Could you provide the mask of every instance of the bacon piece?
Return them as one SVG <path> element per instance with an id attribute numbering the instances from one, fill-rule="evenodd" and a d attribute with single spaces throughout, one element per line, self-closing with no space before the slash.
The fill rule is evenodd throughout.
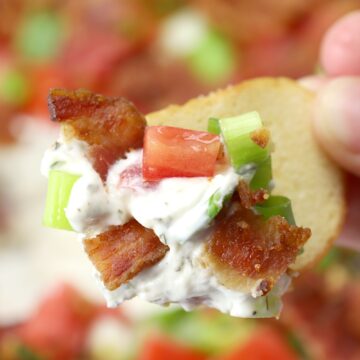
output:
<path id="1" fill-rule="evenodd" d="M 285 272 L 290 264 L 293 263 L 299 251 L 311 234 L 310 229 L 289 225 L 282 216 L 274 216 L 267 220 L 262 217 L 234 202 L 226 214 L 217 218 L 214 226 L 214 230 L 210 236 L 206 248 L 207 256 L 216 273 L 220 273 L 221 278 L 226 280 L 226 274 L 229 270 L 233 279 L 234 272 L 240 277 L 263 280 L 259 289 L 263 295 L 268 292 L 279 276 Z"/>
<path id="2" fill-rule="evenodd" d="M 262 148 L 265 148 L 268 144 L 270 139 L 270 135 L 269 130 L 268 130 L 265 128 L 261 128 L 257 130 L 256 130 L 251 133 L 251 137 L 252 141 Z"/>
<path id="3" fill-rule="evenodd" d="M 91 145 L 99 145 L 122 148 L 125 151 L 130 148 L 137 148 L 142 146 L 146 121 L 143 115 L 135 108 L 133 104 L 124 98 L 120 97 L 107 97 L 84 90 L 78 90 L 72 91 L 61 89 L 51 89 L 48 102 L 51 119 L 58 122 L 66 122 L 71 128 L 74 136 L 79 139 L 85 141 Z"/>
<path id="4" fill-rule="evenodd" d="M 91 161 L 94 169 L 100 176 L 103 181 L 107 180 L 106 179 L 109 167 L 122 155 L 122 152 L 118 153 L 116 149 L 100 145 L 92 145 L 89 149 L 88 153 L 88 157 Z"/>
<path id="5" fill-rule="evenodd" d="M 159 262 L 165 255 L 169 248 L 161 242 L 152 230 L 145 228 L 133 219 L 124 225 L 120 226 L 116 226 L 94 238 L 86 239 L 84 243 L 85 250 L 96 268 L 100 273 L 105 286 L 110 290 L 114 290 L 122 284 L 126 283 L 143 270 Z"/>
<path id="6" fill-rule="evenodd" d="M 264 189 L 261 189 L 253 191 L 251 190 L 246 182 L 242 180 L 242 181 L 239 182 L 237 189 L 241 206 L 245 208 L 245 209 L 249 209 L 256 204 L 264 202 L 265 200 L 269 198 L 268 192 Z"/>
<path id="7" fill-rule="evenodd" d="M 146 124 L 145 117 L 137 110 L 133 104 L 124 98 L 120 97 L 106 97 L 102 95 L 95 94 L 86 90 L 78 90 L 72 91 L 61 89 L 52 89 L 49 94 L 48 103 L 51 119 L 64 124 L 63 130 L 66 137 L 70 138 L 74 137 L 77 139 L 85 141 L 92 146 L 96 146 L 96 148 L 90 150 L 89 155 L 93 162 L 95 168 L 99 173 L 104 181 L 105 180 L 108 168 L 114 161 L 124 155 L 125 152 L 132 148 L 139 148 L 143 146 L 144 131 Z"/>

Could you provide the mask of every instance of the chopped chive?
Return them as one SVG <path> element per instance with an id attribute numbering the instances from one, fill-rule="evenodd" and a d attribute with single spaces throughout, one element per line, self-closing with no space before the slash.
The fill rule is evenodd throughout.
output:
<path id="1" fill-rule="evenodd" d="M 64 37 L 64 24 L 62 18 L 54 12 L 48 11 L 40 11 L 38 12 L 32 13 L 23 18 L 18 27 L 14 38 L 15 42 L 15 48 L 23 58 L 36 62 L 41 62 L 53 59 L 59 54 Z"/>
<path id="2" fill-rule="evenodd" d="M 188 63 L 190 68 L 196 77 L 203 82 L 207 84 L 215 84 L 221 81 L 227 80 L 231 75 L 235 69 L 236 57 L 234 48 L 230 40 L 224 35 L 214 30 L 210 30 L 202 40 L 198 46 L 188 58 Z"/>
<path id="3" fill-rule="evenodd" d="M 288 342 L 291 347 L 298 355 L 300 359 L 306 360 L 310 360 L 311 358 L 308 353 L 305 347 L 301 341 L 295 333 L 290 331 L 291 332 L 287 332 L 286 337 L 287 342 Z"/>
<path id="4" fill-rule="evenodd" d="M 238 116 L 222 119 L 219 120 L 221 132 L 226 146 L 226 149 L 232 165 L 236 171 L 240 171 L 241 167 L 247 164 L 260 164 L 268 158 L 269 154 L 268 147 L 263 148 L 254 142 L 251 138 L 251 134 L 256 130 L 262 128 L 262 122 L 258 113 L 254 111 Z"/>
<path id="5" fill-rule="evenodd" d="M 316 267 L 316 270 L 320 272 L 327 270 L 328 268 L 338 262 L 341 256 L 339 249 L 338 249 L 334 247 L 330 249 L 330 250 L 327 254 L 320 262 Z"/>
<path id="6" fill-rule="evenodd" d="M 295 225 L 295 221 L 291 205 L 291 201 L 286 197 L 282 196 L 270 196 L 268 200 L 261 204 L 255 205 L 255 210 L 262 215 L 267 219 L 273 216 L 279 215 L 283 217 L 287 220 L 290 225 Z"/>
<path id="7" fill-rule="evenodd" d="M 51 170 L 49 174 L 47 198 L 43 220 L 43 224 L 49 227 L 67 230 L 73 230 L 65 214 L 64 210 L 67 206 L 71 193 L 72 188 L 75 182 L 79 179 L 79 175 L 70 174 L 62 171 L 55 170 Z"/>
<path id="8" fill-rule="evenodd" d="M 208 127 L 207 131 L 214 134 L 218 135 L 220 134 L 220 130 L 219 119 L 211 117 L 208 121 Z"/>
<path id="9" fill-rule="evenodd" d="M 208 215 L 210 219 L 214 219 L 218 214 L 226 203 L 231 199 L 232 195 L 232 193 L 230 193 L 221 198 L 221 193 L 217 190 L 210 198 L 209 200 Z"/>
<path id="10" fill-rule="evenodd" d="M 272 171 L 271 156 L 269 156 L 265 161 L 257 165 L 256 171 L 250 183 L 250 187 L 252 190 L 256 190 L 261 188 L 269 190 L 270 186 L 270 182 L 272 179 Z"/>
<path id="11" fill-rule="evenodd" d="M 218 213 L 219 213 L 222 207 L 221 196 L 221 195 L 219 192 L 215 192 L 210 198 L 209 200 L 208 215 L 210 219 L 211 219 L 215 218 Z"/>
<path id="12" fill-rule="evenodd" d="M 25 76 L 19 71 L 15 69 L 10 69 L 5 72 L 2 76 L 0 83 L 0 99 L 7 103 L 17 106 L 23 105 L 28 100 L 29 92 L 29 84 Z"/>
<path id="13" fill-rule="evenodd" d="M 31 350 L 31 349 L 24 345 L 19 345 L 16 352 L 19 360 L 40 360 L 43 359 Z"/>

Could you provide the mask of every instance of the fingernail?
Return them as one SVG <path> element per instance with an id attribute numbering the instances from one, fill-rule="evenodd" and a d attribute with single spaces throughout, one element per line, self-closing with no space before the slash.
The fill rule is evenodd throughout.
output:
<path id="1" fill-rule="evenodd" d="M 322 129 L 331 135 L 334 140 L 334 146 L 338 145 L 342 145 L 350 151 L 356 153 L 360 153 L 360 77 L 344 77 L 332 80 L 320 90 L 317 101 L 315 110 L 316 120 Z"/>

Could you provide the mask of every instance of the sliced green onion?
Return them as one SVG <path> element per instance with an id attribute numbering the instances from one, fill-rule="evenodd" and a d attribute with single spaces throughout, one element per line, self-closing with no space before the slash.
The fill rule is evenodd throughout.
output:
<path id="1" fill-rule="evenodd" d="M 207 131 L 210 133 L 212 133 L 218 135 L 220 134 L 220 130 L 219 119 L 211 117 L 208 121 L 208 127 Z"/>
<path id="2" fill-rule="evenodd" d="M 0 81 L 0 98 L 5 102 L 16 106 L 24 104 L 28 98 L 29 92 L 29 86 L 28 82 L 26 78 L 20 71 L 14 69 L 10 69 L 4 73 Z"/>
<path id="3" fill-rule="evenodd" d="M 266 160 L 269 155 L 269 151 L 268 147 L 262 148 L 251 139 L 251 135 L 254 131 L 262 128 L 262 122 L 258 113 L 254 111 L 238 116 L 219 120 L 221 131 L 226 147 L 226 149 L 232 165 L 236 171 L 240 171 L 242 166 L 252 163 L 260 164 Z"/>
<path id="4" fill-rule="evenodd" d="M 51 170 L 49 174 L 48 185 L 48 189 L 45 210 L 43 220 L 43 224 L 49 227 L 67 230 L 73 230 L 65 214 L 64 209 L 67 207 L 73 185 L 78 180 L 80 176 L 56 170 Z"/>
<path id="5" fill-rule="evenodd" d="M 335 247 L 334 247 L 330 249 L 330 250 L 327 254 L 320 262 L 316 267 L 316 270 L 320 272 L 327 270 L 330 267 L 340 260 L 341 256 L 341 254 L 340 250 Z"/>
<path id="6" fill-rule="evenodd" d="M 210 197 L 209 201 L 209 205 L 207 213 L 210 219 L 214 219 L 218 214 L 225 204 L 231 199 L 232 195 L 232 193 L 225 195 L 222 199 L 221 192 L 217 191 Z"/>
<path id="7" fill-rule="evenodd" d="M 22 360 L 39 360 L 43 359 L 26 346 L 21 344 L 21 345 L 18 346 L 16 350 L 17 356 L 18 356 L 17 359 Z"/>
<path id="8" fill-rule="evenodd" d="M 175 339 L 184 342 L 193 348 L 198 350 L 206 354 L 212 358 L 232 348 L 242 342 L 245 342 L 256 328 L 256 322 L 247 319 L 244 323 L 238 318 L 231 317 L 220 313 L 214 313 L 209 316 L 205 313 L 201 312 L 188 312 L 178 309 L 167 309 L 157 314 L 152 315 L 140 324 L 143 334 L 147 334 L 150 330 L 153 332 L 155 328 L 169 335 Z"/>
<path id="9" fill-rule="evenodd" d="M 220 211 L 222 207 L 221 197 L 221 193 L 219 192 L 215 192 L 210 198 L 209 200 L 208 215 L 210 219 L 212 219 L 216 217 L 216 216 Z"/>
<path id="10" fill-rule="evenodd" d="M 257 167 L 256 172 L 252 179 L 250 183 L 250 187 L 252 190 L 256 190 L 261 188 L 264 189 L 268 189 L 269 191 L 270 186 L 270 182 L 272 179 L 272 171 L 271 156 L 269 156 L 264 162 L 257 165 Z"/>
<path id="11" fill-rule="evenodd" d="M 279 215 L 285 218 L 290 225 L 295 225 L 295 221 L 291 205 L 291 201 L 286 197 L 282 196 L 270 196 L 268 200 L 261 204 L 255 205 L 255 210 L 262 215 L 267 219 L 273 216 Z"/>
<path id="12" fill-rule="evenodd" d="M 305 345 L 298 337 L 298 335 L 294 332 L 288 331 L 286 335 L 286 339 L 288 343 L 295 352 L 297 353 L 299 358 L 302 359 L 307 360 L 311 359 L 310 355 L 309 355 Z"/>
<path id="13" fill-rule="evenodd" d="M 64 25 L 62 19 L 54 12 L 43 11 L 31 14 L 25 17 L 18 27 L 17 33 L 15 37 L 15 45 L 17 49 L 24 58 L 36 61 L 41 61 L 55 58 L 58 54 L 64 38 Z"/>
<path id="14" fill-rule="evenodd" d="M 269 318 L 278 317 L 280 313 L 282 307 L 282 303 L 280 295 L 276 293 L 278 292 L 274 289 L 265 296 L 260 296 L 254 299 L 252 305 L 254 310 L 251 317 L 256 318 Z"/>
<path id="15" fill-rule="evenodd" d="M 213 84 L 228 79 L 234 70 L 236 61 L 233 45 L 227 37 L 214 30 L 210 30 L 195 50 L 190 56 L 188 60 L 190 68 L 197 77 L 202 81 L 208 84 Z"/>

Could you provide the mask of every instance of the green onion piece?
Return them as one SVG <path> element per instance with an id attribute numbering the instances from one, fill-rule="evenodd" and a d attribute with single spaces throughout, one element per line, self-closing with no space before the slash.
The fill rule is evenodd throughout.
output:
<path id="1" fill-rule="evenodd" d="M 188 59 L 188 63 L 195 76 L 205 83 L 212 84 L 227 80 L 234 71 L 236 62 L 235 53 L 233 46 L 227 37 L 211 29 Z"/>
<path id="2" fill-rule="evenodd" d="M 0 99 L 5 102 L 12 105 L 18 106 L 23 105 L 27 101 L 29 93 L 29 85 L 27 80 L 25 76 L 21 72 L 14 69 L 10 69 L 4 73 L 0 81 Z"/>
<path id="3" fill-rule="evenodd" d="M 335 247 L 332 247 L 325 257 L 321 260 L 319 264 L 317 264 L 316 269 L 318 272 L 322 272 L 325 271 L 340 260 L 341 256 L 340 250 Z"/>
<path id="4" fill-rule="evenodd" d="M 240 171 L 242 166 L 252 163 L 260 164 L 268 158 L 269 154 L 268 147 L 263 148 L 258 145 L 251 139 L 251 135 L 254 131 L 262 128 L 262 122 L 258 112 L 251 112 L 238 116 L 219 120 L 221 131 L 226 147 L 227 152 L 231 162 L 236 171 Z"/>
<path id="5" fill-rule="evenodd" d="M 291 347 L 298 355 L 299 359 L 308 360 L 312 359 L 311 358 L 306 348 L 302 342 L 298 337 L 298 335 L 294 332 L 288 331 L 286 335 L 286 339 L 288 343 Z"/>
<path id="6" fill-rule="evenodd" d="M 295 225 L 295 220 L 293 214 L 291 205 L 291 201 L 286 197 L 282 196 L 270 196 L 268 200 L 261 204 L 256 205 L 255 210 L 262 215 L 267 219 L 273 216 L 279 215 L 283 217 L 287 220 L 290 225 Z"/>
<path id="7" fill-rule="evenodd" d="M 39 356 L 26 346 L 24 345 L 19 345 L 16 352 L 18 357 L 17 358 L 17 359 L 22 360 L 40 360 L 43 358 Z"/>
<path id="8" fill-rule="evenodd" d="M 277 293 L 276 289 L 274 289 L 265 296 L 256 297 L 253 301 L 253 311 L 251 317 L 256 318 L 267 318 L 278 317 L 280 313 L 282 307 L 282 303 L 281 298 Z"/>
<path id="9" fill-rule="evenodd" d="M 214 219 L 218 214 L 225 204 L 231 199 L 232 195 L 232 193 L 228 194 L 223 197 L 223 200 L 221 197 L 221 193 L 217 190 L 210 198 L 209 200 L 208 215 L 210 219 Z"/>
<path id="10" fill-rule="evenodd" d="M 58 54 L 64 38 L 64 25 L 62 20 L 56 13 L 45 11 L 34 13 L 25 17 L 18 27 L 18 30 L 15 37 L 15 46 L 22 57 L 35 61 L 43 61 L 50 60 L 56 57 Z"/>
<path id="11" fill-rule="evenodd" d="M 249 335 L 256 329 L 256 323 L 248 319 L 245 321 L 219 313 L 214 313 L 209 316 L 205 313 L 196 311 L 188 312 L 178 309 L 167 309 L 159 313 L 149 317 L 139 325 L 144 335 L 154 331 L 154 328 L 169 335 L 176 340 L 181 341 L 198 350 L 206 354 L 212 358 L 233 348 L 248 339 Z"/>
<path id="12" fill-rule="evenodd" d="M 210 133 L 212 133 L 218 135 L 220 134 L 220 130 L 219 119 L 211 117 L 208 121 L 208 127 L 207 131 Z"/>
<path id="13" fill-rule="evenodd" d="M 51 170 L 49 174 L 48 185 L 48 189 L 45 210 L 43 220 L 44 225 L 49 227 L 67 230 L 73 230 L 65 214 L 64 209 L 67 207 L 73 185 L 78 180 L 80 176 L 56 170 Z"/>
<path id="14" fill-rule="evenodd" d="M 272 171 L 271 156 L 269 156 L 265 161 L 259 164 L 258 164 L 255 175 L 253 177 L 250 183 L 250 187 L 252 190 L 256 190 L 261 188 L 264 189 L 268 189 L 269 191 L 270 186 L 270 182 L 272 179 Z"/>
<path id="15" fill-rule="evenodd" d="M 210 198 L 209 200 L 208 215 L 210 219 L 211 219 L 215 218 L 218 213 L 219 213 L 222 207 L 221 196 L 221 195 L 219 192 L 215 192 Z"/>

